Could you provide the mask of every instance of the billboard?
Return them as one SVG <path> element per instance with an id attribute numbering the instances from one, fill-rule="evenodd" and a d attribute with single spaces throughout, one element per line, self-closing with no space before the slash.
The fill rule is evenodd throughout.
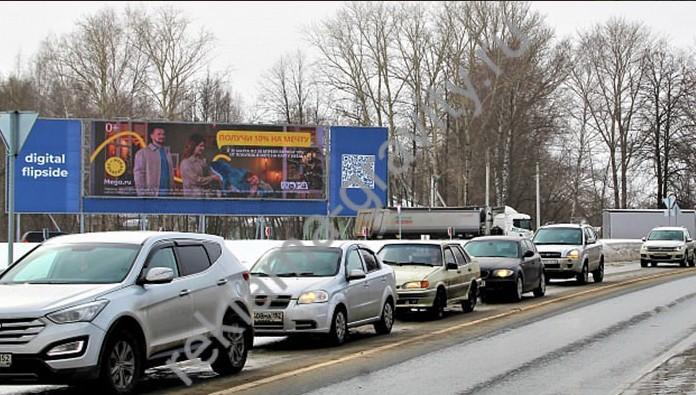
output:
<path id="1" fill-rule="evenodd" d="M 322 127 L 287 126 L 231 125 L 117 121 L 94 121 L 92 125 L 88 191 L 88 197 L 125 198 L 233 199 L 283 199 L 326 200 L 325 164 L 326 152 L 326 129 Z"/>
<path id="2" fill-rule="evenodd" d="M 331 127 L 330 143 L 329 212 L 331 216 L 340 217 L 355 217 L 358 211 L 364 209 L 385 207 L 387 198 L 388 156 L 387 148 L 388 132 L 386 128 L 376 127 Z"/>
<path id="3" fill-rule="evenodd" d="M 81 124 L 80 120 L 38 119 L 33 126 L 16 160 L 15 175 L 15 209 L 17 213 L 80 213 L 81 191 Z"/>

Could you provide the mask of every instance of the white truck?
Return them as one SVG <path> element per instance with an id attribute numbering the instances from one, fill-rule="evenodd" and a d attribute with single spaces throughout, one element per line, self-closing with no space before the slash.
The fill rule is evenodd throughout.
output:
<path id="1" fill-rule="evenodd" d="M 518 236 L 526 238 L 531 238 L 533 235 L 531 215 L 517 212 L 514 208 L 505 205 L 504 213 L 501 213 L 494 216 L 493 221 L 493 227 L 497 227 L 501 229 L 504 235 L 511 236 Z"/>

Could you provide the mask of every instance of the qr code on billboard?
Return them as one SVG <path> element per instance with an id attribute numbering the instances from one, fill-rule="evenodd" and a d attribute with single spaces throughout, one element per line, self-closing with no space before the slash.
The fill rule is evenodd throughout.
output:
<path id="1" fill-rule="evenodd" d="M 374 190 L 375 176 L 375 155 L 366 155 L 344 154 L 342 156 L 342 179 L 341 188 L 357 188 L 366 187 Z"/>

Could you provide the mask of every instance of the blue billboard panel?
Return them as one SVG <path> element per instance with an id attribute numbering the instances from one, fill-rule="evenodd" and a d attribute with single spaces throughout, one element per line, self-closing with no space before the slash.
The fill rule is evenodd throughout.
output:
<path id="1" fill-rule="evenodd" d="M 81 187 L 81 123 L 77 120 L 37 119 L 16 160 L 15 175 L 15 209 L 17 213 L 80 213 Z"/>
<path id="2" fill-rule="evenodd" d="M 388 171 L 388 132 L 387 128 L 363 127 L 331 127 L 330 139 L 329 188 L 329 215 L 337 217 L 355 216 L 360 209 L 378 208 L 386 206 Z"/>

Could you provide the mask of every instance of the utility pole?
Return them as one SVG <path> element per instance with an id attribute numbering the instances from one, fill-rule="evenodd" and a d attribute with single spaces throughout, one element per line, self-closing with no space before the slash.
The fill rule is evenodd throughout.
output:
<path id="1" fill-rule="evenodd" d="M 537 230 L 541 225 L 541 221 L 540 198 L 540 178 L 539 163 L 537 160 L 536 165 L 536 224 Z"/>
<path id="2" fill-rule="evenodd" d="M 490 212 L 490 168 L 489 153 L 489 149 L 486 152 L 486 157 L 485 180 L 485 232 L 484 230 L 485 235 L 490 235 L 490 226 L 489 222 Z"/>

